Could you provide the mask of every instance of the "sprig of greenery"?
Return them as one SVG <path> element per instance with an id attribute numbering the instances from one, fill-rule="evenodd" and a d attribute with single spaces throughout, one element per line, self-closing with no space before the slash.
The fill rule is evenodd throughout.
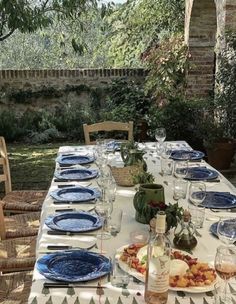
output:
<path id="1" fill-rule="evenodd" d="M 154 177 L 151 173 L 143 171 L 140 171 L 142 172 L 138 172 L 140 173 L 138 174 L 134 176 L 133 175 L 133 180 L 134 184 L 147 184 L 154 183 L 155 178 Z"/>
<path id="2" fill-rule="evenodd" d="M 179 207 L 178 202 L 173 204 L 169 203 L 167 206 L 165 210 L 166 215 L 166 219 L 167 229 L 168 230 L 172 228 L 177 226 L 178 220 L 182 218 L 184 209 L 181 207 Z"/>

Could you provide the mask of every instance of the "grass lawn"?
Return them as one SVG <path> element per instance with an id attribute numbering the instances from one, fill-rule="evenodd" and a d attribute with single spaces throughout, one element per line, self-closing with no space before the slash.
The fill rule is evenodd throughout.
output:
<path id="1" fill-rule="evenodd" d="M 63 145 L 76 145 L 75 143 L 71 144 L 69 143 L 58 143 L 54 144 L 37 145 L 15 144 L 7 144 L 8 155 L 9 159 L 11 173 L 12 185 L 12 190 L 35 189 L 40 189 L 45 190 L 49 188 L 50 183 L 52 179 L 55 166 L 55 159 L 57 155 L 58 148 Z M 1 184 L 1 190 L 0 188 L 1 196 L 3 193 L 3 184 Z"/>

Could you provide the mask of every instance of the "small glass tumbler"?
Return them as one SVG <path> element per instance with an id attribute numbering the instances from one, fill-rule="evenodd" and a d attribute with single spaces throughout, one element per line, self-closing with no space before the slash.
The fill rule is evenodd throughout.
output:
<path id="1" fill-rule="evenodd" d="M 130 279 L 129 274 L 121 269 L 119 265 L 119 257 L 115 254 L 112 261 L 112 265 L 111 280 L 111 284 L 116 287 L 125 288 L 128 286 Z"/>
<path id="2" fill-rule="evenodd" d="M 231 291 L 228 291 L 225 295 L 225 284 L 221 284 L 224 282 L 220 281 L 214 285 L 214 304 L 232 304 L 236 303 L 236 283 L 235 283 L 231 281 L 230 283 L 231 287 Z"/>
<path id="3" fill-rule="evenodd" d="M 187 194 L 188 182 L 186 180 L 180 179 L 175 179 L 174 182 L 173 197 L 176 201 L 177 200 L 182 198 L 185 199 Z"/>
<path id="4" fill-rule="evenodd" d="M 173 169 L 173 160 L 166 158 L 161 158 L 161 168 L 162 174 L 163 176 L 168 175 L 172 175 Z"/>
<path id="5" fill-rule="evenodd" d="M 116 234 L 120 232 L 121 228 L 121 226 L 123 211 L 121 209 L 117 208 L 113 208 L 112 214 L 111 214 L 109 219 L 108 222 L 108 227 L 111 234 L 115 236 Z"/>
<path id="6" fill-rule="evenodd" d="M 204 223 L 205 215 L 205 207 L 196 206 L 192 205 L 189 204 L 189 208 L 188 208 L 191 215 L 191 221 L 194 225 L 196 229 L 202 228 Z"/>

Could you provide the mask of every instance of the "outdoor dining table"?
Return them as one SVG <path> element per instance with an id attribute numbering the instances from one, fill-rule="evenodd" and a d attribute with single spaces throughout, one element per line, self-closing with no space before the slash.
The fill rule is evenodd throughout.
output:
<path id="1" fill-rule="evenodd" d="M 112 286 L 108 276 L 104 278 L 100 279 L 100 284 L 106 288 L 102 289 L 90 288 L 91 283 L 85 283 L 80 286 L 65 288 L 44 288 L 44 282 L 51 282 L 40 274 L 35 266 L 31 291 L 29 298 L 28 303 L 33 304 L 39 303 L 56 304 L 76 303 L 85 304 L 105 303 L 106 304 L 130 304 L 145 303 L 144 298 L 144 283 L 131 278 L 127 288 L 120 288 Z M 75 204 L 71 205 L 65 204 L 54 204 L 53 199 L 50 195 L 51 191 L 58 189 L 58 185 L 77 184 L 77 182 L 65 181 L 59 182 L 53 178 L 52 182 L 42 208 L 41 219 L 41 224 L 38 237 L 36 253 L 37 259 L 48 254 L 47 245 L 69 245 L 73 247 L 81 246 L 81 235 L 51 235 L 47 233 L 49 229 L 45 224 L 45 219 L 48 215 L 55 214 L 56 210 L 71 208 L 78 210 L 83 209 L 80 204 Z M 141 224 L 135 220 L 135 210 L 133 204 L 133 199 L 137 187 L 119 187 L 118 185 L 114 206 L 123 209 L 123 214 L 122 223 L 120 232 L 109 240 L 108 256 L 113 256 L 119 247 L 132 243 L 130 236 L 134 231 L 148 231 L 148 225 Z M 226 211 L 222 212 L 216 212 L 206 209 L 205 219 L 203 228 L 199 229 L 199 233 L 197 238 L 198 244 L 192 251 L 193 256 L 214 266 L 214 260 L 216 252 L 216 248 L 223 243 L 210 233 L 209 228 L 214 222 L 218 221 L 220 216 L 235 217 L 235 213 Z M 152 173 L 155 177 L 155 183 L 160 184 L 164 186 L 165 199 L 166 203 L 173 203 L 173 185 L 174 175 L 164 176 L 160 173 L 160 159 L 156 152 L 155 143 L 145 143 L 146 154 L 144 155 L 148 168 L 148 172 Z M 181 292 L 169 290 L 168 304 L 210 304 L 214 303 L 214 299 L 213 292 L 195 293 Z M 221 191 L 230 192 L 236 195 L 236 189 L 223 175 L 219 173 L 220 182 L 206 182 L 206 189 L 209 191 Z M 64 146 L 59 149 L 58 154 L 74 153 L 83 154 L 93 152 L 94 146 Z M 183 141 L 170 142 L 172 149 L 184 149 L 189 146 Z M 90 183 L 97 188 L 96 178 L 88 181 L 79 183 L 86 186 Z M 187 198 L 179 201 L 180 205 L 187 208 L 188 204 Z M 171 242 L 173 239 L 173 230 L 171 230 L 169 237 Z M 202 161 L 201 165 L 211 168 L 206 162 Z M 60 170 L 57 162 L 54 170 Z M 92 163 L 91 168 L 97 168 L 96 164 Z M 100 252 L 95 247 L 91 251 Z M 97 282 L 91 284 L 96 286 Z"/>

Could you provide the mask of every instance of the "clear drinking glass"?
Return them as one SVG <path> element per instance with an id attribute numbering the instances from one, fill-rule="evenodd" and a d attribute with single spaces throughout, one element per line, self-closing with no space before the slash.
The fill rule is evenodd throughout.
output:
<path id="1" fill-rule="evenodd" d="M 164 158 L 168 159 L 169 158 L 170 158 L 172 151 L 171 144 L 169 143 L 164 143 L 163 146 L 163 151 L 161 156 Z"/>
<path id="2" fill-rule="evenodd" d="M 166 136 L 166 132 L 165 128 L 157 128 L 155 131 L 155 136 L 156 140 L 160 143 L 163 143 L 165 140 Z"/>
<path id="3" fill-rule="evenodd" d="M 189 188 L 189 199 L 195 206 L 199 206 L 204 200 L 206 196 L 206 185 L 204 183 L 200 182 L 191 182 Z"/>
<path id="4" fill-rule="evenodd" d="M 220 218 L 220 219 L 217 226 L 217 234 L 219 239 L 224 243 L 228 245 L 233 243 L 236 242 L 236 219 L 234 218 Z"/>
<path id="5" fill-rule="evenodd" d="M 217 252 L 215 258 L 215 269 L 220 278 L 224 280 L 224 283 L 223 292 L 221 296 L 220 303 L 227 304 L 231 304 L 232 302 L 229 289 L 228 286 L 228 281 L 232 278 L 236 276 L 236 251 L 234 247 L 228 246 L 221 246 L 217 248 Z"/>
<path id="6" fill-rule="evenodd" d="M 174 173 L 175 177 L 180 178 L 185 178 L 187 176 L 188 170 L 188 161 L 175 161 L 174 169 Z"/>
<path id="7" fill-rule="evenodd" d="M 108 230 L 108 219 L 112 211 L 112 205 L 107 201 L 103 201 L 103 200 L 101 201 L 97 201 L 95 205 L 95 211 L 103 220 L 103 224 L 102 231 L 100 232 L 98 232 L 97 237 L 98 235 L 101 239 L 104 238 L 106 239 L 112 236 Z"/>

